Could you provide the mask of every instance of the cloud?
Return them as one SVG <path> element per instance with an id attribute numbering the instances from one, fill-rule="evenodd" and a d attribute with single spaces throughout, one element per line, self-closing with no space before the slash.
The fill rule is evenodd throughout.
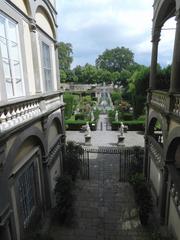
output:
<path id="1" fill-rule="evenodd" d="M 74 59 L 73 66 L 89 63 L 94 64 L 97 57 L 106 49 L 111 49 L 118 46 L 122 46 L 130 48 L 135 54 L 135 60 L 142 64 L 150 65 L 151 51 L 151 36 L 152 16 L 153 10 L 152 6 L 153 0 L 140 0 L 136 1 L 132 0 L 97 0 L 62 0 L 57 2 L 59 33 L 59 41 L 69 42 L 72 43 L 74 55 Z M 163 47 L 172 42 L 172 38 L 166 33 L 166 35 Z M 160 56 L 163 56 L 163 50 L 160 50 Z"/>

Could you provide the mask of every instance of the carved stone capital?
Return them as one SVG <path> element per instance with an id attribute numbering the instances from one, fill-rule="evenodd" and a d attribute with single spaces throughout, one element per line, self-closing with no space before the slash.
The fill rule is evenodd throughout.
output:
<path id="1" fill-rule="evenodd" d="M 37 26 L 36 28 L 36 23 L 35 19 L 31 18 L 29 20 L 29 27 L 31 32 L 36 32 Z"/>
<path id="2" fill-rule="evenodd" d="M 54 42 L 55 49 L 58 49 L 59 45 L 59 42 L 57 41 Z"/>

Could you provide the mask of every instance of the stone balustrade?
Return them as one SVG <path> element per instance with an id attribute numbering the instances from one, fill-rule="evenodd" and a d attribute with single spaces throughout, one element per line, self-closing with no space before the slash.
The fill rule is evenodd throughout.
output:
<path id="1" fill-rule="evenodd" d="M 180 194 L 173 181 L 171 184 L 170 193 L 174 201 L 174 203 L 179 214 L 180 216 Z"/>
<path id="2" fill-rule="evenodd" d="M 152 93 L 151 100 L 151 104 L 159 108 L 160 110 L 165 111 L 167 112 L 169 108 L 169 97 L 167 92 L 159 91 L 153 91 Z"/>
<path id="3" fill-rule="evenodd" d="M 180 117 L 180 95 L 176 95 L 178 94 L 174 95 L 173 96 L 173 100 L 172 109 L 172 113 L 176 116 Z"/>
<path id="4" fill-rule="evenodd" d="M 155 163 L 158 167 L 159 168 L 161 169 L 164 165 L 163 158 L 163 154 L 161 146 L 159 145 L 153 137 L 149 136 L 148 139 L 148 144 L 151 155 Z"/>
<path id="5" fill-rule="evenodd" d="M 28 101 L 24 103 L 21 103 L 10 105 L 6 107 L 2 107 L 0 111 L 1 111 L 0 116 L 0 132 L 2 132 L 20 124 L 33 118 L 41 114 L 40 104 L 38 100 L 31 100 L 33 101 Z"/>
<path id="6" fill-rule="evenodd" d="M 12 102 L 5 105 L 0 106 L 0 133 L 2 133 L 20 125 L 31 120 L 32 119 L 36 117 L 40 117 L 43 114 L 51 109 L 53 109 L 57 108 L 62 104 L 63 104 L 62 94 L 60 92 L 49 95 L 45 96 L 38 96 L 40 97 L 35 96 L 34 98 L 18 100 Z"/>
<path id="7" fill-rule="evenodd" d="M 49 110 L 57 106 L 58 104 L 59 106 L 59 102 L 63 102 L 63 95 L 59 95 L 57 96 L 50 96 L 45 100 L 46 110 Z"/>
<path id="8" fill-rule="evenodd" d="M 160 91 L 154 90 L 156 91 L 152 91 L 150 102 L 152 106 L 154 106 L 160 110 L 162 112 L 166 113 L 170 113 L 175 116 L 178 117 L 180 117 L 180 94 L 173 94 L 171 95 L 167 92 Z"/>

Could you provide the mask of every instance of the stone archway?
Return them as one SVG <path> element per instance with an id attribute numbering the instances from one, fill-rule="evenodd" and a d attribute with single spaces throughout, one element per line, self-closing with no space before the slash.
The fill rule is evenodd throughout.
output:
<path id="1" fill-rule="evenodd" d="M 7 187 L 11 193 L 10 196 L 13 213 L 12 221 L 19 236 L 24 236 L 27 230 L 33 228 L 36 223 L 38 222 L 41 217 L 44 207 L 46 199 L 45 196 L 44 175 L 43 172 L 43 157 L 46 152 L 46 144 L 44 139 L 43 134 L 37 127 L 32 127 L 27 130 L 23 131 L 15 140 L 10 149 L 7 157 L 6 170 L 7 175 L 8 174 L 9 178 L 7 182 Z"/>

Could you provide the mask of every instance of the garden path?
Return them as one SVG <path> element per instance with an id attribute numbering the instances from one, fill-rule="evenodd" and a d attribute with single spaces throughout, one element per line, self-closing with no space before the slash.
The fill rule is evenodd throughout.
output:
<path id="1" fill-rule="evenodd" d="M 141 226 L 137 211 L 137 207 L 134 200 L 134 196 L 132 188 L 128 183 L 123 183 L 119 182 L 118 155 L 103 154 L 93 153 L 90 158 L 90 180 L 78 180 L 76 189 L 75 190 L 76 198 L 75 211 L 76 213 L 75 218 L 75 222 L 72 227 L 61 227 L 54 225 L 51 227 L 50 232 L 54 239 L 55 240 L 145 240 L 149 239 L 147 234 Z"/>

